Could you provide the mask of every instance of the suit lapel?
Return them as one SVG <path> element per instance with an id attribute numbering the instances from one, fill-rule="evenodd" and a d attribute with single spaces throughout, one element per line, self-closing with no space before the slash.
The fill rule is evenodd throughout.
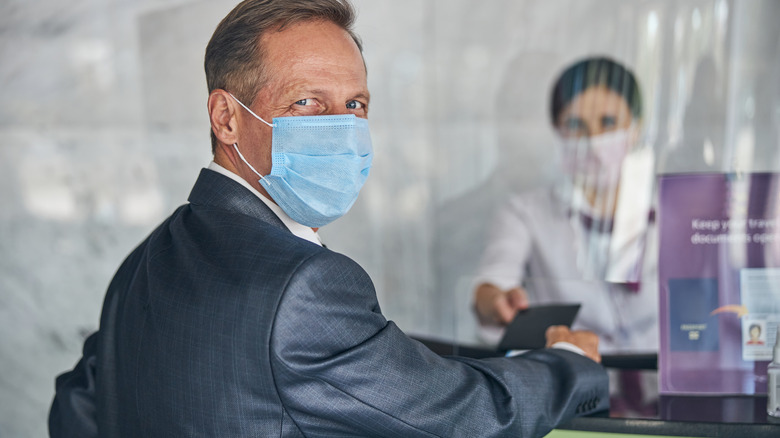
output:
<path id="1" fill-rule="evenodd" d="M 280 219 L 266 206 L 264 202 L 244 187 L 227 177 L 209 169 L 202 169 L 198 178 L 189 196 L 188 200 L 191 204 L 221 208 L 253 217 L 285 230 L 289 231 Z"/>

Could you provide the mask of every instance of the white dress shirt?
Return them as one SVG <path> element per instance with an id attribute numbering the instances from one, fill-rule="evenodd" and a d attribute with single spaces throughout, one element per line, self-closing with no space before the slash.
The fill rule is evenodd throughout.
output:
<path id="1" fill-rule="evenodd" d="M 316 244 L 322 246 L 319 234 L 311 228 L 297 222 L 291 218 L 275 203 L 262 194 L 254 188 L 245 180 L 239 176 L 216 163 L 211 161 L 207 169 L 217 172 L 234 180 L 249 190 L 261 200 L 283 223 L 294 235 L 298 237 Z"/>

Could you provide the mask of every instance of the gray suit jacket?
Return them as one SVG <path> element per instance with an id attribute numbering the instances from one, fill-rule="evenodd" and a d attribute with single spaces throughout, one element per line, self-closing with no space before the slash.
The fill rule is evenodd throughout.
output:
<path id="1" fill-rule="evenodd" d="M 568 351 L 546 350 L 527 353 L 523 357 L 479 360 L 440 357 L 407 336 L 381 314 L 373 285 L 367 274 L 352 259 L 293 236 L 264 204 L 242 186 L 213 171 L 203 169 L 186 205 L 179 208 L 127 257 L 108 288 L 98 332 L 85 343 L 84 357 L 74 370 L 59 377 L 49 425 L 51 436 L 141 437 L 146 436 L 283 437 L 312 436 L 466 436 L 542 436 L 559 423 L 574 416 L 608 408 L 607 375 L 600 365 Z"/>

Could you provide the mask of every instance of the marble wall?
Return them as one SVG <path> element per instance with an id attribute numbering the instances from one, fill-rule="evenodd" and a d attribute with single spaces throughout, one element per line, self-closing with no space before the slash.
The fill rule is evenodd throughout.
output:
<path id="1" fill-rule="evenodd" d="M 723 0 L 652 0 L 629 2 L 614 0 L 356 0 L 372 95 L 371 126 L 376 153 L 374 169 L 358 203 L 346 217 L 320 231 L 328 246 L 356 258 L 373 276 L 385 314 L 409 332 L 469 342 L 478 341 L 469 308 L 470 280 L 480 249 L 484 225 L 508 185 L 530 186 L 551 177 L 549 149 L 554 140 L 546 118 L 546 94 L 552 77 L 568 62 L 590 53 L 610 54 L 636 69 L 647 100 L 645 140 L 658 150 L 662 169 L 777 169 L 777 127 L 780 123 L 778 59 L 777 3 L 770 0 L 745 3 Z M 123 257 L 174 208 L 184 202 L 200 168 L 210 161 L 205 82 L 202 71 L 202 54 L 213 28 L 236 1 L 197 0 L 10 0 L 0 3 L 0 188 L 0 437 L 43 437 L 56 375 L 76 363 L 84 337 L 97 328 L 104 290 Z M 705 114 L 694 128 L 683 129 L 686 110 L 712 94 L 694 95 L 697 66 L 706 57 L 713 59 L 710 80 L 720 99 L 703 107 L 722 110 Z M 683 135 L 695 131 L 712 152 L 688 151 Z"/>

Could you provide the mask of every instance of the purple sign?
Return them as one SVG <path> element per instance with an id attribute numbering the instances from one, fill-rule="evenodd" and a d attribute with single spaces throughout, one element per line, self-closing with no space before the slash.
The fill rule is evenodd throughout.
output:
<path id="1" fill-rule="evenodd" d="M 681 174 L 661 176 L 659 180 L 659 236 L 660 337 L 659 366 L 660 392 L 668 394 L 750 394 L 766 392 L 767 351 L 771 351 L 777 326 L 780 322 L 780 175 L 767 173 L 749 174 Z"/>

